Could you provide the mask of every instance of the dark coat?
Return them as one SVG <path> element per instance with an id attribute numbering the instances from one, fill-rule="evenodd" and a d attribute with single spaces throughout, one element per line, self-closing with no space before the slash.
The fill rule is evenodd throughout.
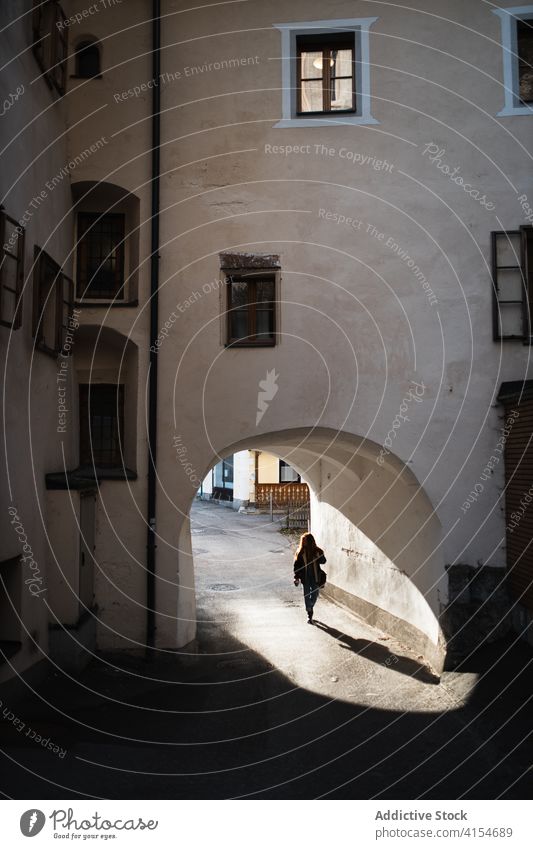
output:
<path id="1" fill-rule="evenodd" d="M 318 568 L 327 562 L 323 550 L 317 547 L 315 558 L 306 565 L 303 556 L 301 552 L 297 555 L 294 561 L 294 575 L 295 579 L 299 579 L 302 583 L 306 582 L 307 574 L 307 570 L 312 569 L 310 574 L 313 581 L 318 585 Z"/>

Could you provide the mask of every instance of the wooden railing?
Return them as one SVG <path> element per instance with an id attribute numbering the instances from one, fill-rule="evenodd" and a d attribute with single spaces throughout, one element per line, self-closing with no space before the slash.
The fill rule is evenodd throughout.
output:
<path id="1" fill-rule="evenodd" d="M 257 506 L 269 506 L 271 493 L 274 508 L 284 507 L 288 504 L 306 504 L 309 500 L 309 489 L 307 484 L 302 483 L 288 482 L 290 483 L 270 484 L 255 484 L 255 497 Z"/>

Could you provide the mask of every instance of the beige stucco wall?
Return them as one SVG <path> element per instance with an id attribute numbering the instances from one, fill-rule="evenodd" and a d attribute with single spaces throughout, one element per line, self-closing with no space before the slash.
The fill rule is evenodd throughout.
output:
<path id="1" fill-rule="evenodd" d="M 262 451 L 259 455 L 258 462 L 258 483 L 279 483 L 279 458 Z"/>

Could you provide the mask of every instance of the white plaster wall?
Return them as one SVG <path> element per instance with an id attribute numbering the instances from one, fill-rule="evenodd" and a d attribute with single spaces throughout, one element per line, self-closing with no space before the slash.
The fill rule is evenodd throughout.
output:
<path id="1" fill-rule="evenodd" d="M 329 582 L 408 623 L 423 633 L 436 645 L 439 637 L 438 621 L 425 598 L 405 572 L 387 556 L 358 528 L 354 525 L 339 511 L 328 504 L 320 502 L 312 492 L 311 503 L 312 531 L 320 547 L 324 549 L 328 561 L 326 568 Z"/>
<path id="2" fill-rule="evenodd" d="M 204 478 L 202 484 L 203 493 L 207 495 L 212 494 L 213 485 L 212 484 L 212 473 L 210 470 Z"/>
<path id="3" fill-rule="evenodd" d="M 251 452 L 246 451 L 234 453 L 234 460 L 233 473 L 234 477 L 233 490 L 233 499 L 239 501 L 246 501 L 250 500 L 251 474 L 253 475 L 253 465 L 251 465 Z"/>

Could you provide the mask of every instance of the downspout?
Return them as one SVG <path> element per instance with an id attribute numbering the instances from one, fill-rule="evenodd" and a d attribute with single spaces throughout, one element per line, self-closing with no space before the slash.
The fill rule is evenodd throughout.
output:
<path id="1" fill-rule="evenodd" d="M 160 73 L 160 0 L 152 0 L 152 79 L 156 82 L 152 88 L 152 148 L 151 171 L 152 184 L 151 201 L 151 272 L 150 303 L 150 337 L 148 387 L 148 484 L 146 588 L 146 658 L 152 657 L 155 644 L 156 623 L 155 618 L 156 532 L 156 478 L 158 366 L 156 340 L 158 333 L 159 240 L 160 178 L 160 89 L 159 85 Z"/>

